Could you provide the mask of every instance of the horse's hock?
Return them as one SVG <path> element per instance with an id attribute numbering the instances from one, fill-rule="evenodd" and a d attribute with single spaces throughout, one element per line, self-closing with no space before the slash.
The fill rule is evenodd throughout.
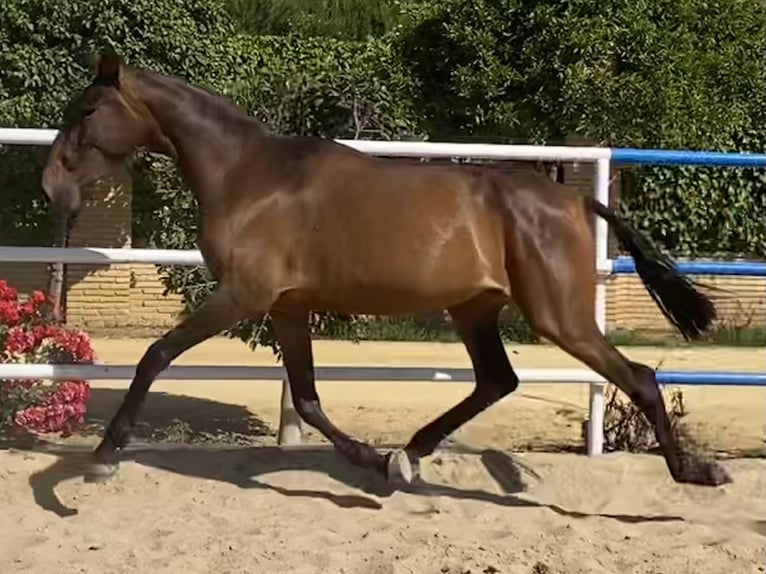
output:
<path id="1" fill-rule="evenodd" d="M 173 325 L 182 307 L 180 295 L 163 296 L 164 289 L 155 264 L 130 263 L 106 265 L 67 265 L 66 287 L 67 323 L 71 326 L 91 330 L 95 329 L 134 326 L 162 329 Z M 131 231 L 132 209 L 132 187 L 129 177 L 118 181 L 101 181 L 91 188 L 70 236 L 70 246 L 124 248 L 136 246 Z M 672 329 L 645 290 L 637 276 L 619 275 L 608 279 L 607 300 L 607 328 L 633 329 L 668 332 Z M 712 294 L 720 316 L 726 322 L 733 325 L 766 325 L 766 303 L 762 295 L 766 290 L 766 277 L 699 277 L 700 281 L 723 290 Z M 4 264 L 3 278 L 18 286 L 22 293 L 48 286 L 46 266 L 40 263 Z M 594 167 L 591 163 L 568 163 L 562 165 L 565 182 L 585 191 L 593 190 Z M 619 197 L 619 177 L 613 183 L 612 197 Z M 507 169 L 513 169 L 513 162 L 507 162 Z M 408 157 L 399 161 L 414 161 Z M 613 241 L 610 236 L 610 253 Z"/>

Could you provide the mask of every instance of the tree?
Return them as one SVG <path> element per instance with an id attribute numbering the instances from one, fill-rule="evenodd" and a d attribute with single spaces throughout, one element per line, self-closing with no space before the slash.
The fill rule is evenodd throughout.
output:
<path id="1" fill-rule="evenodd" d="M 608 146 L 621 146 L 762 151 L 766 145 L 766 58 L 766 7 L 761 0 L 711 0 L 702 4 L 694 0 L 617 0 L 607 3 L 590 0 L 446 0 L 425 5 L 417 3 L 410 6 L 411 24 L 396 32 L 398 51 L 419 86 L 417 103 L 425 118 L 424 129 L 437 140 L 562 143 L 569 134 L 581 136 Z M 653 236 L 678 254 L 690 255 L 734 253 L 760 256 L 766 249 L 763 226 L 758 216 L 766 206 L 765 175 L 754 170 L 650 167 L 625 175 L 631 184 L 622 209 L 636 224 L 654 229 Z"/>

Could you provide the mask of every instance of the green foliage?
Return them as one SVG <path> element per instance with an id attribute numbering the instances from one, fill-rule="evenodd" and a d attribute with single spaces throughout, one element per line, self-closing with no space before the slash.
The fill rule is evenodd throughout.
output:
<path id="1" fill-rule="evenodd" d="M 411 24 L 397 31 L 397 46 L 420 88 L 417 103 L 424 113 L 425 129 L 434 140 L 563 143 L 570 134 L 607 146 L 763 151 L 766 146 L 766 7 L 761 0 L 712 0 L 701 4 L 696 0 L 617 0 L 607 3 L 590 0 L 474 0 L 447 0 L 438 3 L 410 5 Z M 626 174 L 632 190 L 624 196 L 624 208 L 630 219 L 678 254 L 693 256 L 738 253 L 761 257 L 765 250 L 764 225 L 760 218 L 766 204 L 765 173 L 751 169 L 651 167 Z"/>
<path id="2" fill-rule="evenodd" d="M 623 199 L 622 212 L 641 229 L 651 232 L 652 237 L 666 246 L 672 253 L 687 257 L 762 258 L 766 252 L 766 223 L 762 218 L 766 210 L 766 174 L 764 170 L 681 166 L 647 167 L 629 174 L 625 179 L 627 186 Z"/>
<path id="3" fill-rule="evenodd" d="M 233 33 L 233 27 L 220 0 L 192 0 L 183 3 L 172 0 L 138 0 L 130 2 L 115 0 L 4 0 L 0 12 L 0 125 L 12 127 L 58 127 L 67 102 L 90 82 L 92 57 L 105 47 L 112 47 L 134 64 L 146 65 L 162 71 L 186 76 L 192 81 L 215 86 L 228 76 L 223 65 L 227 38 Z M 14 243 L 50 244 L 52 234 L 40 185 L 40 173 L 49 149 L 42 147 L 0 147 L 0 184 L 3 190 L 3 208 L 0 212 L 0 239 L 12 238 Z"/>
<path id="4" fill-rule="evenodd" d="M 398 11 L 398 1 L 394 0 L 227 0 L 227 7 L 241 30 L 252 35 L 295 35 L 303 37 L 321 36 L 351 40 L 363 40 L 371 36 L 380 37 L 396 23 Z"/>
<path id="5" fill-rule="evenodd" d="M 754 109 L 763 103 L 756 96 L 764 94 L 764 38 L 766 9 L 759 0 L 713 0 L 701 8 L 697 0 L 617 0 L 607 3 L 590 0 L 474 0 L 446 0 L 429 6 L 413 5 L 413 24 L 397 34 L 403 61 L 410 66 L 421 87 L 421 103 L 426 111 L 430 136 L 455 137 L 561 140 L 571 132 L 610 145 L 685 147 L 717 146 L 734 135 L 732 128 L 750 125 Z"/>
<path id="6" fill-rule="evenodd" d="M 327 38 L 304 38 L 292 35 L 288 36 L 238 37 L 231 51 L 236 56 L 232 66 L 237 71 L 223 91 L 250 114 L 259 118 L 272 132 L 299 135 L 311 135 L 339 138 L 372 139 L 409 139 L 417 134 L 416 113 L 411 104 L 412 83 L 391 47 L 383 41 L 352 42 Z"/>

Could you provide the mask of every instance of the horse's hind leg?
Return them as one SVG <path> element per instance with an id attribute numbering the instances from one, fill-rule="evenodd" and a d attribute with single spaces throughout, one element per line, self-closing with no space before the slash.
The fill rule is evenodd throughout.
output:
<path id="1" fill-rule="evenodd" d="M 579 332 L 567 331 L 547 335 L 563 349 L 618 386 L 642 411 L 654 428 L 657 439 L 672 477 L 678 482 L 715 486 L 731 481 L 719 466 L 696 460 L 690 455 L 680 450 L 674 430 L 671 425 L 664 400 L 657 383 L 654 371 L 646 365 L 628 360 L 611 345 L 597 328 L 595 322 Z"/>
<path id="2" fill-rule="evenodd" d="M 138 363 L 134 377 L 121 405 L 107 427 L 104 437 L 94 452 L 94 459 L 85 477 L 88 481 L 100 480 L 116 472 L 117 462 L 117 452 L 127 445 L 140 408 L 153 381 L 171 362 L 185 351 L 224 330 L 240 319 L 239 311 L 225 289 L 218 288 L 203 304 L 148 348 Z"/>
<path id="3" fill-rule="evenodd" d="M 457 330 L 470 356 L 475 374 L 475 387 L 472 393 L 456 405 L 417 431 L 404 449 L 410 461 L 415 462 L 420 458 L 431 454 L 443 439 L 483 411 L 512 392 L 517 388 L 519 380 L 508 359 L 498 331 L 498 318 L 504 302 L 493 301 L 488 304 L 479 297 L 459 307 L 449 309 Z"/>
<path id="4" fill-rule="evenodd" d="M 654 371 L 645 365 L 627 360 L 616 348 L 607 341 L 596 325 L 594 315 L 595 275 L 582 269 L 584 258 L 577 258 L 574 254 L 551 251 L 548 256 L 528 260 L 524 268 L 524 276 L 511 277 L 514 298 L 536 331 L 556 344 L 622 390 L 641 410 L 653 426 L 655 434 L 671 474 L 675 481 L 707 485 L 717 485 L 730 481 L 723 470 L 716 465 L 696 460 L 690 455 L 681 452 L 666 411 L 666 406 L 655 377 Z"/>

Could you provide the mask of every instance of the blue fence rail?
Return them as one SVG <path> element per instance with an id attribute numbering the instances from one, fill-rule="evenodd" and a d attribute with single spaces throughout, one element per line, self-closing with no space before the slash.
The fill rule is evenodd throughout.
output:
<path id="1" fill-rule="evenodd" d="M 611 148 L 610 159 L 614 165 L 676 165 L 745 168 L 766 168 L 766 154 L 699 151 L 620 148 Z M 656 375 L 659 383 L 669 385 L 766 387 L 766 373 L 721 372 L 701 371 L 658 371 Z M 689 275 L 744 276 L 766 277 L 766 261 L 697 260 L 687 261 L 675 261 L 678 272 Z M 616 274 L 632 274 L 636 272 L 634 259 L 627 257 L 616 257 L 612 264 L 612 272 Z M 766 365 L 766 354 L 763 361 Z"/>
<path id="2" fill-rule="evenodd" d="M 757 387 L 766 387 L 766 373 L 726 372 L 704 371 L 657 371 L 656 374 L 657 381 L 662 384 L 671 385 L 710 386 L 734 386 Z"/>
<path id="3" fill-rule="evenodd" d="M 629 148 L 611 148 L 611 161 L 615 164 L 658 165 L 688 165 L 718 167 L 766 168 L 766 154 L 678 150 L 639 149 Z"/>
<path id="4" fill-rule="evenodd" d="M 739 261 L 695 260 L 693 261 L 676 261 L 676 266 L 680 273 L 692 275 L 750 276 L 766 277 L 766 261 Z M 634 260 L 629 257 L 616 257 L 613 262 L 613 272 L 617 274 L 631 274 L 636 272 Z"/>

